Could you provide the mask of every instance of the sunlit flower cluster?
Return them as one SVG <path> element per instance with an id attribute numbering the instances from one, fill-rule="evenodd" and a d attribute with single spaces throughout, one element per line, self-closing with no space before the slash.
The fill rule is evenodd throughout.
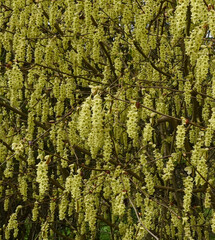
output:
<path id="1" fill-rule="evenodd" d="M 185 139 L 185 136 L 186 130 L 183 123 L 181 124 L 183 125 L 178 125 L 177 130 L 176 140 L 176 144 L 177 148 L 183 148 Z"/>
<path id="2" fill-rule="evenodd" d="M 136 107 L 134 106 L 136 105 L 131 105 L 130 109 L 128 113 L 127 127 L 127 131 L 128 135 L 132 140 L 133 138 L 134 145 L 137 145 L 138 143 L 138 129 L 139 131 L 138 122 L 138 112 Z"/>
<path id="3" fill-rule="evenodd" d="M 192 177 L 188 175 L 184 180 L 184 194 L 185 192 L 183 199 L 183 204 L 184 212 L 187 213 L 190 211 L 191 205 L 192 192 L 193 186 L 193 179 Z"/>
<path id="4" fill-rule="evenodd" d="M 215 107 L 215 61 L 214 56 L 215 18 L 215 0 L 142 1 L 102 0 L 87 0 L 83 1 L 71 0 L 5 0 L 0 3 L 0 132 L 0 201 L 2 205 L 1 214 L 0 239 L 35 238 L 41 239 L 68 238 L 78 240 L 104 238 L 105 232 L 113 239 L 133 240 L 152 239 L 209 239 L 215 231 L 215 221 L 213 191 L 215 171 L 214 155 Z"/>
<path id="5" fill-rule="evenodd" d="M 36 180 L 39 184 L 39 192 L 40 198 L 41 200 L 45 197 L 44 196 L 48 190 L 49 186 L 48 171 L 48 164 L 44 161 L 40 161 L 37 166 L 37 175 Z"/>
<path id="6" fill-rule="evenodd" d="M 14 231 L 13 236 L 15 238 L 17 238 L 18 232 L 19 231 L 17 219 L 17 215 L 19 212 L 19 210 L 23 207 L 20 205 L 18 206 L 17 207 L 15 213 L 13 213 L 10 217 L 9 222 L 8 220 L 8 224 L 5 231 L 5 239 L 10 239 L 10 232 L 13 230 Z"/>

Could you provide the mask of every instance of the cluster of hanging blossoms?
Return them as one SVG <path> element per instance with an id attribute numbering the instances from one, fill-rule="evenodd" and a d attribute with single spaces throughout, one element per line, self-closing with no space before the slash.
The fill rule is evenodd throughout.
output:
<path id="1" fill-rule="evenodd" d="M 0 0 L 0 180 L 0 239 L 73 239 L 77 240 L 92 239 L 121 239 L 125 240 L 142 239 L 213 239 L 215 235 L 215 170 L 214 157 L 215 105 L 215 0 L 182 0 L 178 1 L 148 0 L 143 1 L 121 0 Z"/>

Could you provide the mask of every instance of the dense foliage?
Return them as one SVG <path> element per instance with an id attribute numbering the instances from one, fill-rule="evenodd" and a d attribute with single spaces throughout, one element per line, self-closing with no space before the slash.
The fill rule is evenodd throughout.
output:
<path id="1" fill-rule="evenodd" d="M 125 0 L 0 0 L 0 55 L 1 59 L 0 78 L 0 239 L 121 239 L 125 240 L 142 239 L 214 239 L 215 225 L 215 147 L 214 143 L 215 119 L 215 58 L 214 51 L 215 21 L 214 0 Z"/>

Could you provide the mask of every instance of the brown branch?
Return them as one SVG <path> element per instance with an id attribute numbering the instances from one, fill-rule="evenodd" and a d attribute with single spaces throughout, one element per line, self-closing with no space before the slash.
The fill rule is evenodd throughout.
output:
<path id="1" fill-rule="evenodd" d="M 61 71 L 58 69 L 48 66 L 43 65 L 36 63 L 35 62 L 34 66 L 39 66 L 43 68 L 49 69 L 55 72 L 57 72 L 61 74 L 63 74 L 73 77 L 75 76 L 72 74 L 71 74 Z"/>
<path id="2" fill-rule="evenodd" d="M 154 88 L 170 90 L 170 91 L 180 93 L 184 93 L 185 91 L 175 89 L 167 87 L 161 86 L 163 85 L 151 86 L 144 86 L 140 85 L 141 88 Z M 191 92 L 191 96 L 192 98 L 196 98 L 197 93 L 198 94 L 205 98 L 207 97 L 212 99 L 215 100 L 215 98 L 207 94 L 199 92 L 195 90 L 192 90 Z M 152 83 L 153 83 L 153 81 L 149 81 L 145 80 L 145 82 Z M 134 85 L 129 85 L 132 87 L 136 87 L 136 85 L 132 86 Z M 137 80 L 139 80 L 138 78 Z M 142 81 L 144 81 L 143 79 Z M 159 81 L 158 83 L 160 83 Z"/>
<path id="3" fill-rule="evenodd" d="M 206 1 L 204 0 L 203 0 L 204 4 L 208 7 L 208 5 Z"/>
<path id="4" fill-rule="evenodd" d="M 14 155 L 13 153 L 11 157 L 10 155 L 10 158 L 16 155 L 15 154 L 14 151 L 15 152 L 15 150 L 14 150 L 9 146 L 11 145 L 9 145 L 4 141 L 1 139 L 0 138 L 0 143 L 1 143 L 9 150 L 14 153 Z M 27 162 L 26 158 L 21 155 L 19 156 L 18 157 L 25 162 Z M 7 160 L 9 159 L 6 159 L 3 163 L 2 161 L 2 164 L 0 166 L 2 166 L 6 161 Z"/>
<path id="5" fill-rule="evenodd" d="M 107 224 L 109 226 L 115 229 L 116 230 L 118 230 L 118 226 L 117 226 L 114 224 L 110 222 L 101 216 L 99 215 L 97 215 L 96 218 Z"/>
<path id="6" fill-rule="evenodd" d="M 6 32 L 10 33 L 14 35 L 15 33 L 6 29 L 0 29 L 0 32 L 4 32 L 2 33 Z"/>
<path id="7" fill-rule="evenodd" d="M 113 64 L 110 56 L 104 45 L 104 44 L 101 40 L 99 43 L 101 47 L 108 59 L 110 66 L 111 69 L 114 75 L 114 78 L 117 79 L 116 73 L 115 72 L 115 68 Z M 92 15 L 91 14 L 91 19 L 94 26 L 97 27 L 98 27 L 98 23 L 97 23 Z"/>
<path id="8" fill-rule="evenodd" d="M 14 152 L 14 150 L 9 146 L 11 145 L 9 145 L 1 139 L 0 138 L 0 143 L 2 143 L 6 148 L 12 152 Z"/>
<path id="9" fill-rule="evenodd" d="M 78 166 L 86 169 L 100 172 L 106 172 L 110 170 L 108 169 L 100 169 L 88 167 L 84 164 L 78 164 Z"/>
<path id="10" fill-rule="evenodd" d="M 117 79 L 117 77 L 115 72 L 115 68 L 113 64 L 110 56 L 104 45 L 104 44 L 101 40 L 99 43 L 102 49 L 106 55 L 108 59 L 110 66 L 111 69 L 114 75 L 114 78 Z"/>
<path id="11" fill-rule="evenodd" d="M 66 189 L 62 186 L 60 184 L 57 180 L 50 177 L 49 178 L 50 182 L 58 188 L 63 189 L 61 190 L 65 190 Z"/>
<path id="12" fill-rule="evenodd" d="M 139 7 L 142 11 L 145 15 L 145 12 L 142 7 L 138 0 L 135 0 Z"/>
<path id="13" fill-rule="evenodd" d="M 52 225 L 49 225 L 50 227 L 53 231 L 54 232 L 58 235 L 64 239 L 71 240 L 75 239 L 73 238 L 71 238 L 64 235 L 53 227 Z"/>
<path id="14" fill-rule="evenodd" d="M 3 102 L 4 99 L 1 97 L 0 98 L 0 106 L 2 106 L 9 110 L 14 111 L 12 112 L 16 113 L 25 119 L 29 118 L 27 117 L 29 116 L 16 108 L 13 107 L 9 104 Z M 49 128 L 45 125 L 35 120 L 34 119 L 34 123 L 38 126 L 46 130 Z"/>
<path id="15" fill-rule="evenodd" d="M 184 192 L 184 189 L 175 189 L 174 187 L 170 187 L 164 186 L 155 185 L 155 189 L 160 189 L 169 191 L 173 192 L 177 191 L 175 192 Z M 206 187 L 202 187 L 204 188 L 199 188 L 193 189 L 192 193 L 193 192 L 194 193 L 203 192 L 204 193 L 206 189 Z"/>
<path id="16" fill-rule="evenodd" d="M 1 139 L 0 138 L 0 143 L 2 143 L 6 148 L 12 152 L 13 152 L 13 153 L 9 158 L 10 160 L 10 158 L 15 156 L 16 154 L 14 152 L 16 151 L 14 150 L 9 146 L 11 145 L 9 145 L 4 141 Z M 25 162 L 27 162 L 26 158 L 21 155 L 18 155 L 20 156 L 16 156 Z M 6 159 L 6 160 L 2 162 L 0 166 L 1 166 L 9 159 Z"/>
<path id="17" fill-rule="evenodd" d="M 157 111 L 157 110 L 150 108 L 147 107 L 141 104 L 140 103 L 140 107 L 142 107 L 150 111 L 166 117 L 172 119 L 176 120 L 177 121 L 181 122 L 181 119 L 176 117 L 175 117 L 165 114 L 162 113 Z M 114 99 L 125 102 L 129 104 L 132 104 L 132 102 L 128 100 L 126 100 L 120 99 L 109 93 L 108 94 L 114 98 Z"/>
<path id="18" fill-rule="evenodd" d="M 172 175 L 172 183 L 175 190 L 174 192 L 174 196 L 177 203 L 178 209 L 180 213 L 181 216 L 181 210 L 182 212 L 183 205 L 181 197 L 181 193 L 180 195 L 179 191 L 177 191 L 177 183 L 175 175 L 175 168 Z"/>
<path id="19" fill-rule="evenodd" d="M 26 119 L 27 118 L 27 114 L 24 113 L 16 108 L 13 107 L 7 103 L 4 103 L 7 101 L 8 103 L 7 99 L 6 99 L 2 97 L 0 97 L 0 106 L 2 106 L 14 112 L 15 113 L 16 113 Z"/>
<path id="20" fill-rule="evenodd" d="M 7 11 L 13 11 L 13 9 L 3 4 L 1 4 L 1 8 L 2 7 Z"/>
<path id="21" fill-rule="evenodd" d="M 186 34 L 188 36 L 190 36 L 190 32 L 191 22 L 191 6 L 190 3 L 187 9 L 187 19 Z"/>
<path id="22" fill-rule="evenodd" d="M 55 23 L 54 26 L 55 28 L 61 36 L 64 36 L 64 34 L 57 23 Z"/>
<path id="23" fill-rule="evenodd" d="M 98 23 L 97 23 L 92 15 L 91 14 L 91 19 L 94 26 L 97 27 L 98 27 Z"/>
<path id="24" fill-rule="evenodd" d="M 160 5 L 160 7 L 156 16 L 151 20 L 148 28 L 148 32 L 150 32 L 150 29 L 154 21 L 155 23 L 156 20 L 162 12 L 162 7 L 164 3 L 164 1 L 162 1 Z M 165 10 L 165 7 L 164 8 Z"/>
<path id="25" fill-rule="evenodd" d="M 164 207 L 174 214 L 176 216 L 179 218 L 181 217 L 178 215 L 178 214 L 165 204 L 160 202 L 160 201 L 155 198 L 154 196 L 150 195 L 144 191 L 140 188 L 139 187 L 132 179 L 130 179 L 132 183 L 136 186 L 137 190 L 142 193 L 142 194 L 146 196 L 151 200 L 155 202 L 159 205 L 163 206 Z M 159 196 L 158 198 L 160 198 Z"/>
<path id="26" fill-rule="evenodd" d="M 47 66 L 42 65 L 37 63 L 38 64 L 34 64 L 34 66 L 38 66 L 44 68 L 49 69 L 55 72 L 59 72 L 58 73 L 66 75 L 74 78 L 78 78 L 83 79 L 87 81 L 101 84 L 106 85 L 102 83 L 94 80 L 92 80 L 83 76 L 77 76 L 69 73 L 63 72 L 58 69 L 57 69 Z M 103 75 L 99 73 L 99 75 L 96 69 L 89 64 L 86 60 L 87 59 L 84 59 L 84 63 L 87 64 L 87 65 L 90 69 L 94 71 L 94 73 L 98 76 L 103 77 Z M 96 74 L 95 72 L 96 70 Z"/>
<path id="27" fill-rule="evenodd" d="M 184 189 L 176 189 L 172 187 L 169 187 L 157 185 L 156 184 L 155 189 L 166 190 L 173 192 L 184 192 Z M 127 169 L 129 170 L 126 170 L 126 173 L 130 174 L 131 176 L 140 181 L 143 183 L 144 183 L 144 178 L 143 178 L 135 173 L 131 170 Z M 73 145 L 73 146 L 76 150 L 81 152 L 87 155 L 91 156 L 91 155 L 90 151 L 87 150 L 76 145 Z M 205 188 L 195 188 L 197 189 L 193 189 L 193 193 L 201 192 L 205 192 Z M 118 162 L 112 159 L 110 159 L 110 163 L 114 164 L 116 166 L 121 165 Z M 98 154 L 97 157 L 101 158 L 104 157 L 100 154 Z"/>
<path id="28" fill-rule="evenodd" d="M 209 185 L 213 193 L 214 195 L 215 193 L 215 189 L 213 185 L 201 174 L 195 166 L 194 167 L 190 160 L 185 156 L 187 155 L 184 155 L 184 156 L 188 162 L 193 168 L 200 176 L 205 182 L 208 186 Z"/>
<path id="29" fill-rule="evenodd" d="M 152 236 L 156 239 L 158 240 L 160 239 L 146 227 L 144 225 L 142 222 L 142 220 L 140 218 L 136 208 L 131 198 L 126 191 L 127 198 L 129 199 L 129 200 L 135 212 L 137 218 L 139 222 L 146 231 Z M 121 181 L 123 185 L 124 189 L 125 190 L 126 190 L 125 185 L 123 181 L 122 176 L 119 177 L 121 177 Z"/>
<path id="30" fill-rule="evenodd" d="M 56 24 L 55 22 L 54 26 L 58 33 L 62 36 L 64 35 L 64 34 L 60 28 L 57 22 Z M 49 16 L 45 11 L 42 6 L 43 13 L 47 20 L 49 20 Z"/>
<path id="31" fill-rule="evenodd" d="M 126 169 L 126 172 L 138 180 L 142 182 L 144 182 L 144 178 L 141 177 L 132 171 L 128 169 L 127 171 Z M 76 145 L 73 145 L 73 148 L 87 155 L 91 156 L 91 155 L 90 151 L 87 150 Z M 113 159 L 110 159 L 109 161 L 116 166 L 120 165 L 120 163 L 119 163 Z M 97 157 L 101 158 L 104 157 L 100 154 L 98 154 Z"/>
<path id="32" fill-rule="evenodd" d="M 88 69 L 89 69 L 97 76 L 103 77 L 103 74 L 99 73 L 97 69 L 92 66 L 85 58 L 82 59 L 82 63 L 84 66 L 85 64 Z"/>
<path id="33" fill-rule="evenodd" d="M 145 54 L 142 49 L 139 45 L 137 41 L 132 42 L 134 43 L 134 45 L 138 51 L 144 58 L 148 60 L 152 67 L 159 72 L 167 77 L 171 77 L 171 75 L 165 72 L 164 72 L 153 63 Z"/>

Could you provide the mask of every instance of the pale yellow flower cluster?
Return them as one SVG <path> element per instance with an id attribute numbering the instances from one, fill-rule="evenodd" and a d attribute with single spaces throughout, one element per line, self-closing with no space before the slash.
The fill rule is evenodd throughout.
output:
<path id="1" fill-rule="evenodd" d="M 78 125 L 77 125 L 80 135 L 80 137 L 84 140 L 86 140 L 88 137 L 91 130 L 91 97 L 88 97 L 82 105 L 78 119 Z"/>
<path id="2" fill-rule="evenodd" d="M 201 89 L 200 85 L 206 78 L 208 73 L 209 65 L 209 53 L 207 47 L 203 46 L 202 45 L 202 50 L 199 51 L 199 58 L 197 59 L 196 66 L 196 70 L 195 74 L 196 80 L 195 86 L 198 91 Z"/>
<path id="3" fill-rule="evenodd" d="M 10 97 L 10 101 L 11 105 L 15 107 L 19 107 L 20 103 L 20 102 L 22 99 L 22 92 L 21 90 L 23 86 L 23 75 L 21 71 L 20 70 L 19 66 L 16 64 L 14 64 L 12 69 L 7 72 L 9 86 L 11 90 Z"/>
<path id="4" fill-rule="evenodd" d="M 44 161 L 41 160 L 37 165 L 37 173 L 36 182 L 40 183 L 39 184 L 39 196 L 41 200 L 42 200 L 47 192 L 49 187 L 48 170 L 48 164 Z"/>
<path id="5" fill-rule="evenodd" d="M 197 167 L 198 172 L 196 174 L 195 181 L 197 185 L 203 185 L 205 184 L 205 180 L 203 179 L 207 179 L 208 172 L 207 159 L 207 154 L 206 150 L 201 154 L 203 155 L 199 158 L 198 162 Z M 201 177 L 200 175 L 201 173 Z"/>
<path id="6" fill-rule="evenodd" d="M 207 11 L 201 11 L 204 9 L 206 10 L 207 7 L 203 1 L 199 0 L 191 0 L 190 3 L 191 1 L 191 6 L 192 20 L 194 24 L 199 24 L 199 23 L 207 21 Z"/>
<path id="7" fill-rule="evenodd" d="M 215 233 L 215 214 L 204 216 L 204 208 L 213 208 L 212 193 L 210 189 L 197 193 L 208 181 L 213 185 L 214 168 L 209 151 L 213 151 L 215 124 L 215 66 L 214 53 L 215 21 L 214 0 L 142 1 L 123 0 L 24 0 L 2 0 L 0 18 L 0 47 L 1 65 L 0 88 L 0 164 L 3 172 L 0 178 L 0 193 L 8 221 L 0 232 L 7 239 L 11 239 L 10 232 L 14 230 L 15 239 L 19 228 L 17 213 L 10 212 L 10 208 L 21 201 L 32 208 L 32 221 L 41 223 L 38 239 L 52 239 L 51 225 L 56 219 L 57 213 L 59 223 L 71 220 L 75 222 L 75 228 L 71 234 L 75 240 L 95 238 L 103 216 L 105 223 L 110 221 L 114 239 L 139 240 L 151 237 L 147 229 L 157 234 L 162 233 L 163 239 L 206 239 L 210 237 L 205 223 L 210 221 L 212 229 Z M 202 200 L 202 209 L 191 208 L 191 197 Z M 182 116 L 191 117 L 185 127 L 184 122 L 176 127 L 172 117 L 180 120 Z M 183 212 L 177 197 L 177 193 L 183 200 Z M 44 201 L 50 205 L 42 212 Z M 15 200 L 11 202 L 11 196 L 15 196 Z M 129 196 L 135 204 L 133 208 Z M 190 144 L 185 145 L 185 138 Z M 179 174 L 173 179 L 175 172 Z"/>
<path id="8" fill-rule="evenodd" d="M 184 194 L 185 192 L 183 199 L 183 208 L 185 213 L 188 213 L 190 211 L 191 203 L 192 194 L 193 184 L 193 179 L 192 177 L 188 175 L 184 180 Z"/>
<path id="9" fill-rule="evenodd" d="M 143 142 L 142 140 L 144 146 L 145 145 L 150 141 L 151 141 L 153 132 L 153 129 L 150 123 L 146 123 L 146 124 L 143 131 Z"/>
<path id="10" fill-rule="evenodd" d="M 211 196 L 210 189 L 207 189 L 207 191 L 205 195 L 204 204 L 205 208 L 210 208 L 211 206 Z"/>
<path id="11" fill-rule="evenodd" d="M 14 231 L 13 236 L 14 238 L 18 238 L 17 237 L 19 231 L 17 219 L 17 215 L 19 211 L 22 207 L 20 204 L 19 206 L 17 206 L 15 213 L 14 213 L 10 216 L 10 220 L 9 218 L 8 224 L 5 230 L 5 239 L 10 239 L 10 232 L 13 230 Z"/>
<path id="12" fill-rule="evenodd" d="M 103 154 L 103 158 L 105 162 L 108 162 L 110 159 L 112 151 L 113 144 L 112 141 L 109 131 L 111 130 L 107 128 L 105 131 L 104 138 Z"/>
<path id="13" fill-rule="evenodd" d="M 88 194 L 84 197 L 85 211 L 85 221 L 88 222 L 89 226 L 91 231 L 94 232 L 96 228 L 96 218 L 97 210 L 95 206 L 95 198 L 92 194 Z"/>
<path id="14" fill-rule="evenodd" d="M 186 27 L 187 9 L 187 8 L 189 4 L 189 0 L 183 0 L 185 1 L 180 1 L 176 8 L 173 20 L 173 23 L 171 27 L 172 33 L 174 30 L 174 36 L 172 41 L 173 45 L 183 33 Z"/>
<path id="15" fill-rule="evenodd" d="M 92 156 L 92 158 L 95 158 L 98 152 L 102 146 L 103 144 L 104 139 L 103 126 L 103 117 L 102 100 L 98 93 L 96 94 L 93 99 L 92 102 L 92 117 L 91 119 L 92 123 L 92 127 L 88 140 L 88 145 L 89 145 Z"/>
<path id="16" fill-rule="evenodd" d="M 178 125 L 177 128 L 176 143 L 177 148 L 183 149 L 184 147 L 185 136 L 186 130 L 184 125 L 182 122 L 182 125 Z"/>
<path id="17" fill-rule="evenodd" d="M 32 210 L 32 221 L 37 221 L 39 213 L 39 202 L 37 201 L 35 201 L 34 206 Z"/>
<path id="18" fill-rule="evenodd" d="M 213 212 L 213 216 L 211 222 L 212 223 L 211 226 L 213 232 L 215 233 L 215 212 Z"/>
<path id="19" fill-rule="evenodd" d="M 125 212 L 126 208 L 124 202 L 125 196 L 125 192 L 123 192 L 119 193 L 117 196 L 116 195 L 112 201 L 112 205 L 113 213 L 115 216 L 123 216 Z"/>
<path id="20" fill-rule="evenodd" d="M 185 39 L 186 54 L 190 56 L 191 64 L 194 65 L 195 65 L 196 61 L 198 58 L 198 53 L 201 46 L 203 35 L 204 37 L 204 30 L 203 26 L 196 26 L 191 32 L 189 38 Z"/>
<path id="21" fill-rule="evenodd" d="M 130 109 L 128 113 L 127 128 L 127 130 L 128 136 L 132 139 L 135 146 L 139 145 L 138 144 L 138 129 L 139 131 L 138 123 L 138 112 L 136 107 L 134 106 L 136 105 L 132 105 L 131 104 Z"/>
<path id="22" fill-rule="evenodd" d="M 28 189 L 27 176 L 25 176 L 19 175 L 18 180 L 19 186 L 19 190 L 22 196 L 23 200 L 23 201 L 27 201 L 27 193 Z"/>
<path id="23" fill-rule="evenodd" d="M 68 202 L 68 197 L 65 191 L 64 193 L 63 191 L 59 206 L 59 219 L 61 220 L 65 219 L 66 215 L 66 213 L 69 201 Z"/>
<path id="24" fill-rule="evenodd" d="M 173 153 L 169 158 L 166 164 L 166 166 L 163 170 L 163 174 L 164 173 L 162 177 L 164 181 L 170 180 L 171 179 L 174 168 L 174 162 L 178 161 L 177 160 L 177 153 Z"/>

